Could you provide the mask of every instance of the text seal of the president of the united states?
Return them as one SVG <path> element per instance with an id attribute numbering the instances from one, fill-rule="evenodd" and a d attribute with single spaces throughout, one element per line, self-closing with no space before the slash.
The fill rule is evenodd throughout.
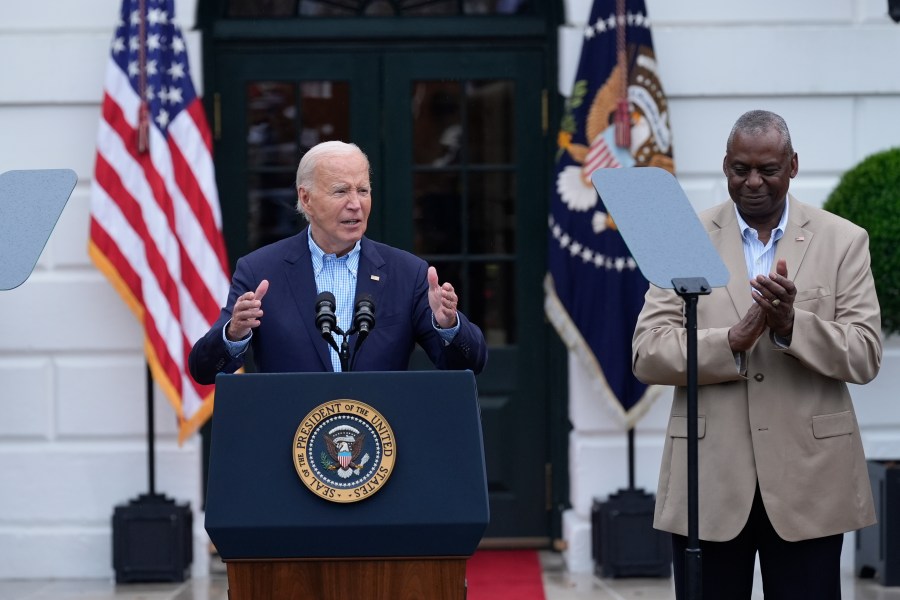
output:
<path id="1" fill-rule="evenodd" d="M 293 448 L 293 460 L 298 475 L 309 490 L 328 501 L 343 503 L 360 501 L 377 492 L 391 476 L 396 456 L 396 446 L 393 430 L 381 414 L 368 404 L 351 399 L 336 399 L 317 406 L 304 417 L 296 431 Z"/>

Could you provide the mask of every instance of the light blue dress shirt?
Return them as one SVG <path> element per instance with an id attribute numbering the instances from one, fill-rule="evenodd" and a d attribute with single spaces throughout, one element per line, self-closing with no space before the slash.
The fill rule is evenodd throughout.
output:
<path id="1" fill-rule="evenodd" d="M 778 225 L 772 232 L 767 244 L 763 244 L 759 239 L 757 230 L 749 226 L 741 216 L 735 204 L 735 210 L 742 237 L 743 250 L 749 279 L 755 279 L 757 275 L 767 276 L 773 272 L 774 257 L 777 243 L 784 234 L 788 220 L 789 202 L 786 201 L 784 210 Z"/>
<path id="2" fill-rule="evenodd" d="M 735 209 L 739 226 L 741 231 L 744 255 L 749 279 L 754 279 L 759 275 L 769 276 L 773 271 L 774 258 L 778 241 L 783 237 L 788 222 L 789 200 L 785 200 L 784 210 L 778 225 L 772 231 L 768 243 L 764 245 L 758 238 L 758 231 L 747 224 L 738 211 L 735 204 Z M 790 338 L 783 338 L 770 332 L 771 339 L 780 347 L 787 348 L 790 344 Z M 739 371 L 744 372 L 742 358 L 738 363 Z M 751 293 L 757 296 L 756 290 L 751 287 Z"/>
<path id="3" fill-rule="evenodd" d="M 346 255 L 338 257 L 334 253 L 326 254 L 313 240 L 310 234 L 308 240 L 317 290 L 317 293 L 330 292 L 335 296 L 337 325 L 342 331 L 349 331 L 352 326 L 352 317 L 360 253 L 360 241 L 357 241 L 352 250 Z M 329 346 L 330 357 L 334 371 L 338 372 L 342 371 L 339 354 Z M 339 347 L 343 338 L 335 333 L 335 340 Z"/>

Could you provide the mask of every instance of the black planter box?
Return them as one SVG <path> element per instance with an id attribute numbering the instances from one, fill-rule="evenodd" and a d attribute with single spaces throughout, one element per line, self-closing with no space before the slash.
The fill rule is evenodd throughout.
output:
<path id="1" fill-rule="evenodd" d="M 875 505 L 877 524 L 856 531 L 856 542 L 855 563 L 857 575 L 862 578 L 875 578 L 882 586 L 900 586 L 900 460 L 894 461 L 869 460 L 867 464 Z"/>
<path id="2" fill-rule="evenodd" d="M 635 577 L 671 577 L 671 534 L 653 529 L 654 496 L 639 489 L 625 489 L 613 494 L 604 502 L 594 500 L 592 511 L 592 551 L 595 564 L 595 575 L 606 578 Z"/>
<path id="3" fill-rule="evenodd" d="M 183 582 L 188 576 L 192 558 L 192 514 L 188 504 L 179 505 L 164 496 L 155 494 L 144 494 L 124 505 L 115 506 L 113 517 L 113 563 L 117 583 L 162 582 Z"/>

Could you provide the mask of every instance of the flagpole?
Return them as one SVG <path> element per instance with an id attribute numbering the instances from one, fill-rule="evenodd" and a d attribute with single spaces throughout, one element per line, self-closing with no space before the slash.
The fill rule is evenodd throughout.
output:
<path id="1" fill-rule="evenodd" d="M 633 426 L 627 431 L 628 441 L 628 490 L 635 490 L 635 456 L 634 458 L 635 451 L 634 428 Z"/>
<path id="2" fill-rule="evenodd" d="M 145 363 L 146 369 L 146 391 L 147 413 L 148 477 L 148 496 L 156 496 L 155 487 L 155 423 L 153 379 L 149 363 Z"/>
<path id="3" fill-rule="evenodd" d="M 156 490 L 155 463 L 155 387 L 164 392 L 178 412 L 179 442 L 196 430 L 211 413 L 211 386 L 193 385 L 186 371 L 182 344 L 167 344 L 168 339 L 183 339 L 187 331 L 200 331 L 213 325 L 229 289 L 230 275 L 221 228 L 221 217 L 208 124 L 190 75 L 185 39 L 175 21 L 175 0 L 123 0 L 108 58 L 91 200 L 89 256 L 122 296 L 143 327 L 146 354 L 147 478 L 149 489 L 125 505 L 116 506 L 113 522 L 113 556 L 117 582 L 160 581 L 184 581 L 192 558 L 192 516 L 189 504 L 179 504 Z M 182 293 L 190 296 L 197 310 L 184 311 L 181 306 Z M 149 288 L 163 292 L 150 303 L 145 293 Z M 132 252 L 137 239 L 145 252 Z M 134 219 L 117 218 L 122 214 L 134 215 Z M 203 271 L 202 278 L 189 275 Z"/>
<path id="4" fill-rule="evenodd" d="M 116 576 L 116 583 L 133 583 L 175 581 L 183 581 L 188 578 L 193 557 L 193 517 L 189 504 L 181 504 L 155 491 L 155 431 L 154 382 L 149 362 L 145 362 L 146 379 L 148 492 L 137 496 L 126 504 L 116 505 L 113 514 L 113 565 Z"/>

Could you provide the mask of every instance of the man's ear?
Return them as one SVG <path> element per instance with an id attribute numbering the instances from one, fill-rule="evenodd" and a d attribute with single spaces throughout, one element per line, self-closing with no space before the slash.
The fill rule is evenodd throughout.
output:
<path id="1" fill-rule="evenodd" d="M 302 209 L 304 213 L 308 207 L 309 195 L 306 189 L 302 187 L 297 187 L 298 198 L 298 202 Z"/>

